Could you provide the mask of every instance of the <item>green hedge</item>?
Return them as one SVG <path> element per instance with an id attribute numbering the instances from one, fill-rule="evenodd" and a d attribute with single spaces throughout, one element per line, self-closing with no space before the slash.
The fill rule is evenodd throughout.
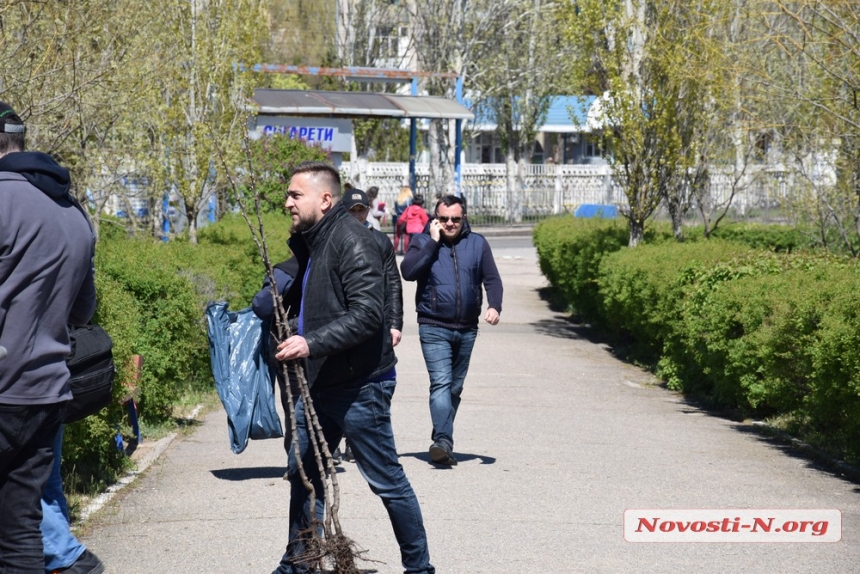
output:
<path id="1" fill-rule="evenodd" d="M 165 243 L 157 240 L 130 238 L 112 228 L 105 227 L 96 249 L 96 281 L 98 304 L 95 320 L 109 332 L 114 342 L 114 355 L 118 370 L 114 404 L 100 413 L 68 426 L 64 442 L 64 470 L 68 484 L 73 488 L 88 491 L 112 482 L 128 463 L 112 440 L 118 429 L 128 434 L 129 422 L 120 402 L 134 390 L 142 426 L 162 426 L 173 423 L 176 405 L 186 396 L 213 389 L 204 311 L 209 301 L 224 300 L 235 310 L 247 307 L 263 281 L 265 269 L 244 218 L 232 216 L 200 231 L 198 246 L 179 240 Z M 283 215 L 269 214 L 263 219 L 273 263 L 285 259 L 289 252 L 285 242 L 289 235 L 290 220 Z M 143 356 L 143 367 L 138 379 L 131 362 L 134 354 Z"/>
<path id="2" fill-rule="evenodd" d="M 554 287 L 559 290 L 576 314 L 585 320 L 592 321 L 600 319 L 601 307 L 596 280 L 600 261 L 606 254 L 616 251 L 627 245 L 628 235 L 626 224 L 622 220 L 584 219 L 566 216 L 544 220 L 536 226 L 533 233 L 533 240 L 538 253 L 540 269 Z"/>
<path id="3" fill-rule="evenodd" d="M 720 226 L 712 233 L 712 237 L 745 244 L 751 247 L 772 251 L 787 253 L 811 248 L 813 244 L 808 234 L 795 227 L 778 225 L 757 224 L 753 223 L 745 224 L 738 224 L 728 223 Z M 696 227 L 692 234 L 701 229 Z"/>
<path id="4" fill-rule="evenodd" d="M 719 262 L 734 259 L 750 251 L 748 247 L 729 242 L 713 240 L 703 242 L 643 244 L 633 248 L 626 247 L 605 257 L 598 268 L 598 295 L 603 308 L 604 328 L 616 341 L 629 341 L 630 351 L 635 359 L 649 363 L 656 361 L 665 344 L 672 336 L 684 297 L 689 291 L 689 282 L 682 279 L 696 275 L 696 269 L 710 268 Z"/>
<path id="5" fill-rule="evenodd" d="M 678 243 L 665 241 L 663 232 L 633 249 L 606 240 L 615 224 L 559 218 L 538 227 L 534 233 L 542 271 L 577 311 L 582 306 L 601 321 L 598 327 L 610 336 L 613 343 L 626 345 L 631 357 L 655 369 L 669 387 L 750 416 L 770 418 L 795 433 L 846 458 L 860 461 L 860 357 L 860 267 L 854 260 L 797 248 L 784 227 L 757 227 L 748 233 L 738 226 L 732 241 L 716 239 Z"/>

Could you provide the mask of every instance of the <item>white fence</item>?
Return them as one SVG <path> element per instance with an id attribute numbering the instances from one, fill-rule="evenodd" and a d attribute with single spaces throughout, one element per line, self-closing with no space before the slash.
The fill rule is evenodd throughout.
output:
<path id="1" fill-rule="evenodd" d="M 571 213 L 581 204 L 615 205 L 623 210 L 628 203 L 623 192 L 613 179 L 609 165 L 555 165 L 527 164 L 522 189 L 512 193 L 508 188 L 505 164 L 464 164 L 462 168 L 461 193 L 466 199 L 471 217 L 481 216 L 482 221 L 497 223 L 517 223 L 537 220 L 553 214 Z M 771 166 L 757 165 L 752 167 L 740 182 L 734 182 L 730 175 L 712 174 L 710 186 L 710 205 L 724 205 L 730 203 L 736 215 L 743 216 L 754 209 L 770 210 L 784 205 L 787 191 L 797 175 Z M 340 168 L 344 179 L 363 189 L 375 186 L 379 188 L 379 199 L 392 207 L 401 186 L 409 184 L 409 164 L 405 163 L 344 162 Z M 427 208 L 432 208 L 434 198 L 439 194 L 430 188 L 429 164 L 416 164 L 416 192 L 425 196 Z"/>
<path id="2" fill-rule="evenodd" d="M 505 164 L 463 164 L 460 191 L 466 200 L 471 221 L 478 224 L 508 224 L 531 223 L 552 215 L 574 212 L 578 206 L 585 204 L 614 205 L 623 211 L 627 205 L 627 198 L 613 179 L 609 165 L 562 165 L 526 164 L 521 189 L 509 190 Z M 744 218 L 757 211 L 756 216 L 768 220 L 786 204 L 787 194 L 803 186 L 804 179 L 797 172 L 756 164 L 737 182 L 728 174 L 715 172 L 711 174 L 708 202 L 712 206 L 731 205 L 730 217 Z M 339 166 L 343 179 L 364 190 L 375 185 L 379 189 L 379 198 L 391 210 L 401 187 L 409 184 L 409 163 L 375 163 L 360 161 L 353 165 L 348 161 Z M 151 210 L 156 217 L 161 217 L 161 200 L 151 203 L 145 186 L 124 182 L 129 192 L 121 197 L 114 194 L 106 207 L 107 212 L 124 215 L 130 211 L 137 217 L 146 218 Z M 432 209 L 439 190 L 430 190 L 429 164 L 416 164 L 416 193 L 424 195 L 427 209 Z M 184 214 L 180 208 L 171 211 L 171 224 L 181 228 Z M 204 210 L 197 224 L 205 226 L 208 213 Z M 822 181 L 819 185 L 833 184 L 830 180 Z"/>

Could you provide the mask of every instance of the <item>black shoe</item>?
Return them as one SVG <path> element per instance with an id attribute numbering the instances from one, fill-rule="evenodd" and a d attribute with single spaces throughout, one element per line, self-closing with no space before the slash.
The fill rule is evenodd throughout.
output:
<path id="1" fill-rule="evenodd" d="M 459 462 L 455 459 L 451 450 L 446 444 L 438 442 L 434 442 L 429 449 L 430 458 L 435 463 L 448 466 L 454 466 Z"/>
<path id="2" fill-rule="evenodd" d="M 355 459 L 350 445 L 347 441 L 345 448 L 344 454 L 343 456 L 343 460 L 347 462 L 355 462 Z"/>
<path id="3" fill-rule="evenodd" d="M 335 466 L 339 466 L 344 458 L 339 447 L 332 454 L 332 461 Z"/>
<path id="4" fill-rule="evenodd" d="M 73 565 L 68 568 L 54 570 L 51 574 L 102 574 L 105 568 L 103 564 L 97 556 L 88 550 L 84 550 L 80 557 L 75 561 Z"/>

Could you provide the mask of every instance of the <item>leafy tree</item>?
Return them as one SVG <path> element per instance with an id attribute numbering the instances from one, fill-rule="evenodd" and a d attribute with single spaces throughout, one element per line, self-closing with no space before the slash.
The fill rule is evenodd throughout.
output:
<path id="1" fill-rule="evenodd" d="M 623 212 L 628 221 L 630 247 L 637 245 L 643 237 L 646 220 L 655 212 L 662 198 L 661 176 L 678 169 L 681 146 L 673 116 L 673 94 L 663 89 L 671 77 L 671 72 L 662 56 L 651 48 L 649 32 L 659 28 L 664 11 L 641 0 L 607 3 L 600 0 L 589 0 L 563 7 L 560 12 L 565 25 L 566 38 L 580 49 L 578 57 L 573 60 L 569 76 L 574 92 L 585 94 L 601 94 L 599 105 L 603 139 L 615 177 L 627 196 L 628 206 Z"/>
<path id="2" fill-rule="evenodd" d="M 397 3 L 382 3 L 371 0 L 347 0 L 339 3 L 337 44 L 338 64 L 359 67 L 408 68 L 410 64 L 412 45 L 410 36 L 401 33 L 408 28 L 409 17 L 406 7 Z M 353 120 L 353 135 L 358 156 L 379 161 L 409 161 L 409 131 L 402 126 L 401 121 L 396 119 L 362 118 Z M 398 88 L 398 84 L 392 83 L 353 80 L 342 85 L 338 89 L 384 93 L 392 93 Z"/>
<path id="3" fill-rule="evenodd" d="M 626 0 L 620 1 L 584 0 L 559 8 L 566 38 L 577 47 L 577 57 L 573 58 L 567 77 L 573 93 L 599 95 L 596 117 L 610 165 L 628 201 L 623 211 L 629 225 L 631 247 L 641 241 L 646 223 L 663 201 L 672 217 L 675 238 L 682 239 L 682 220 L 692 205 L 696 204 L 704 220 L 706 236 L 726 214 L 736 191 L 750 183 L 746 175 L 750 146 L 745 143 L 746 134 L 756 132 L 763 121 L 750 79 L 751 55 L 760 45 L 742 25 L 747 25 L 758 8 L 743 0 L 727 3 L 710 0 L 657 2 L 650 0 Z M 710 194 L 713 184 L 727 179 L 731 182 L 729 199 L 713 201 Z"/>
<path id="4" fill-rule="evenodd" d="M 479 76 L 493 69 L 488 59 L 498 48 L 500 37 L 498 31 L 503 30 L 515 7 L 521 4 L 520 0 L 465 0 L 454 2 L 446 0 L 426 0 L 410 4 L 410 21 L 412 25 L 413 42 L 418 69 L 430 72 L 456 72 L 462 79 L 467 91 L 480 83 Z M 430 163 L 431 189 L 453 191 L 453 174 L 455 142 L 454 121 L 432 120 L 430 124 L 428 136 Z M 428 78 L 422 82 L 422 88 L 427 94 L 455 98 L 455 85 L 453 81 L 442 78 Z"/>
<path id="5" fill-rule="evenodd" d="M 779 0 L 773 3 L 778 10 L 767 22 L 774 54 L 785 62 L 784 67 L 791 73 L 763 78 L 773 97 L 793 113 L 784 115 L 778 127 L 784 136 L 783 147 L 803 178 L 794 182 L 793 206 L 800 221 L 813 227 L 819 243 L 830 248 L 845 251 L 856 257 L 860 256 L 860 8 L 856 3 L 844 1 L 827 2 L 808 0 L 790 3 Z"/>
<path id="6" fill-rule="evenodd" d="M 189 242 L 197 243 L 197 217 L 212 195 L 224 189 L 224 172 L 215 168 L 215 156 L 224 155 L 230 164 L 238 165 L 246 122 L 245 101 L 249 96 L 253 75 L 237 68 L 236 63 L 258 61 L 260 52 L 260 3 L 255 0 L 164 0 L 163 32 L 152 38 L 153 55 L 147 62 L 162 81 L 146 92 L 151 111 L 140 122 L 151 138 L 152 150 L 149 156 L 142 160 L 157 192 L 172 192 L 181 197 L 188 223 Z"/>
<path id="7" fill-rule="evenodd" d="M 543 123 L 553 95 L 557 94 L 559 77 L 571 50 L 558 34 L 553 17 L 552 3 L 541 0 L 524 0 L 508 6 L 507 21 L 501 34 L 496 30 L 483 30 L 487 35 L 480 40 L 488 45 L 495 45 L 496 49 L 480 60 L 472 62 L 474 72 L 472 84 L 479 95 L 478 106 L 487 110 L 488 116 L 494 119 L 497 126 L 496 132 L 506 159 L 508 199 L 508 220 L 518 222 L 522 220 L 521 192 L 524 186 L 523 177 L 526 162 L 530 162 L 534 151 L 535 137 L 539 126 Z M 486 67 L 486 71 L 478 71 L 478 67 Z"/>
<path id="8" fill-rule="evenodd" d="M 54 2 L 8 1 L 0 8 L 0 24 L 4 33 L 0 42 L 0 97 L 13 105 L 28 125 L 28 148 L 53 154 L 71 170 L 73 191 L 80 199 L 89 199 L 97 226 L 100 213 L 111 194 L 123 188 L 121 181 L 134 169 L 128 153 L 130 141 L 138 137 L 132 120 L 142 86 L 146 81 L 140 67 L 130 64 L 146 57 L 146 33 L 152 23 L 154 13 L 149 4 L 142 6 L 132 0 L 118 0 L 110 4 L 95 2 Z"/>
<path id="9" fill-rule="evenodd" d="M 336 43 L 335 15 L 338 2 L 334 0 L 294 0 L 287 2 L 280 0 L 264 0 L 262 8 L 263 17 L 261 22 L 267 24 L 268 32 L 263 40 L 263 55 L 267 63 L 316 66 L 332 59 Z"/>
<path id="10" fill-rule="evenodd" d="M 249 141 L 251 165 L 256 177 L 256 190 L 264 211 L 285 213 L 285 195 L 295 166 L 304 161 L 322 161 L 330 159 L 329 154 L 318 145 L 309 144 L 301 140 L 290 138 L 284 135 L 272 135 Z"/>

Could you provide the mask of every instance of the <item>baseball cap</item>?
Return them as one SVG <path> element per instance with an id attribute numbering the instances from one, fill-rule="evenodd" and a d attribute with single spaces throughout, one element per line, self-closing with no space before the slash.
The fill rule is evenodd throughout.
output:
<path id="1" fill-rule="evenodd" d="M 11 106 L 4 102 L 0 101 L 0 132 L 11 133 L 25 133 L 25 127 L 22 120 L 15 112 Z"/>
<path id="2" fill-rule="evenodd" d="M 358 205 L 368 208 L 369 204 L 368 198 L 365 192 L 357 188 L 353 188 L 346 191 L 342 200 L 346 209 L 349 210 Z"/>

